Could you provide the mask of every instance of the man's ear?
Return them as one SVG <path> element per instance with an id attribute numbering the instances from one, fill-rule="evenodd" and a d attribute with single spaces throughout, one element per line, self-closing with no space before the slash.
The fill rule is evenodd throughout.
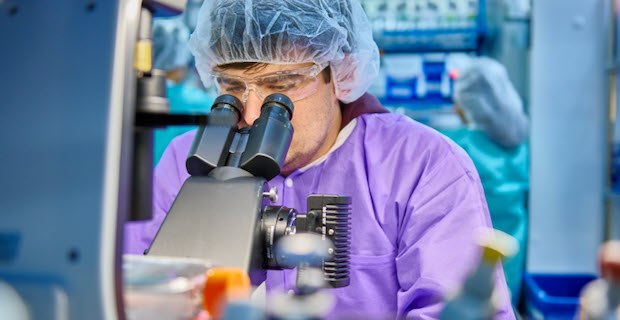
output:
<path id="1" fill-rule="evenodd" d="M 328 65 L 327 67 L 323 69 L 321 73 L 325 83 L 328 84 L 332 81 L 333 77 L 332 72 L 332 68 Z"/>

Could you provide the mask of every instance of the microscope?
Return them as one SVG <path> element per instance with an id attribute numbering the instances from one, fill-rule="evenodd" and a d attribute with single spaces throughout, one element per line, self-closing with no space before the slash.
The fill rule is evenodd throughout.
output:
<path id="1" fill-rule="evenodd" d="M 253 286 L 257 286 L 265 280 L 265 270 L 297 267 L 285 253 L 276 254 L 275 246 L 281 239 L 300 233 L 315 233 L 328 240 L 329 246 L 322 267 L 326 283 L 333 287 L 343 287 L 349 285 L 350 217 L 350 197 L 331 195 L 309 195 L 307 199 L 308 213 L 298 213 L 294 208 L 268 205 L 276 200 L 278 191 L 273 188 L 268 190 L 267 181 L 279 174 L 293 135 L 293 128 L 290 121 L 293 115 L 294 105 L 286 95 L 276 93 L 265 98 L 260 116 L 251 127 L 237 130 L 242 108 L 241 102 L 232 95 L 222 95 L 215 100 L 205 125 L 199 127 L 186 161 L 186 166 L 190 176 L 182 187 L 147 253 L 148 255 L 205 259 L 223 266 L 241 268 L 248 273 Z"/>

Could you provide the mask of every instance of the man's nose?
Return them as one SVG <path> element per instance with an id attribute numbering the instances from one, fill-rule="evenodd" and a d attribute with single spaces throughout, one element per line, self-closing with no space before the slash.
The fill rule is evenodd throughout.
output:
<path id="1" fill-rule="evenodd" d="M 262 102 L 254 90 L 249 90 L 247 100 L 244 105 L 242 116 L 237 127 L 241 128 L 251 126 L 254 122 L 260 115 L 261 110 Z"/>

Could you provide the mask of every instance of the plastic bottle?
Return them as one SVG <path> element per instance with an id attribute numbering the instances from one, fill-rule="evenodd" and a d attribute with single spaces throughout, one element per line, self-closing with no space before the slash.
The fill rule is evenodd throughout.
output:
<path id="1" fill-rule="evenodd" d="M 475 270 L 467 277 L 461 290 L 452 298 L 447 301 L 440 315 L 440 319 L 445 320 L 451 320 L 455 319 L 464 320 L 474 320 L 493 319 L 497 309 L 493 298 L 494 284 L 494 271 L 496 266 L 504 258 L 514 255 L 518 250 L 518 243 L 514 238 L 498 230 L 492 230 L 482 235 L 479 240 L 482 251 L 482 256 L 479 264 Z"/>

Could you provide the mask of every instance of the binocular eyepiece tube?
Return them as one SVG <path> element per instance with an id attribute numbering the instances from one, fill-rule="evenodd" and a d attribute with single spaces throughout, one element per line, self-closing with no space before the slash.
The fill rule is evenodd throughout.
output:
<path id="1" fill-rule="evenodd" d="M 209 174 L 214 168 L 226 166 L 237 166 L 255 176 L 262 177 L 269 180 L 279 174 L 292 139 L 293 128 L 290 122 L 293 114 L 294 106 L 291 100 L 283 94 L 272 94 L 265 99 L 261 108 L 261 113 L 249 130 L 238 130 L 237 125 L 241 116 L 242 104 L 237 98 L 231 95 L 223 95 L 218 97 L 213 104 L 207 124 L 199 128 L 195 138 L 186 162 L 187 172 L 194 176 L 204 176 Z M 244 137 L 237 137 L 237 140 L 246 142 L 241 146 L 243 150 L 236 150 L 240 145 L 233 143 L 234 137 L 240 135 L 248 135 Z M 231 154 L 235 154 L 235 161 L 229 161 Z"/>

